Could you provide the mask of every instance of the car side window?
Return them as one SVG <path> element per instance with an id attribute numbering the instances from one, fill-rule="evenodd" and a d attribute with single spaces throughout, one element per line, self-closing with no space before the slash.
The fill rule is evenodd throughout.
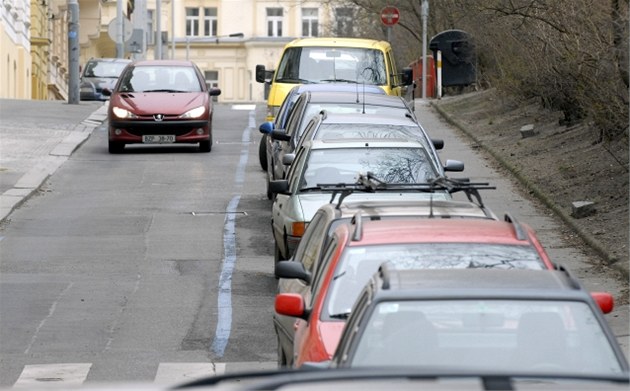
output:
<path id="1" fill-rule="evenodd" d="M 287 135 L 292 135 L 295 131 L 294 129 L 299 126 L 301 114 L 303 113 L 307 95 L 303 94 L 298 98 L 295 104 L 289 115 L 289 117 L 286 122 L 286 127 L 285 127 Z"/>
<path id="2" fill-rule="evenodd" d="M 322 267 L 317 270 L 315 275 L 313 279 L 313 283 L 311 285 L 311 293 L 308 304 L 309 308 L 312 306 L 312 299 L 315 295 L 320 289 L 323 281 L 324 280 L 323 275 L 326 273 L 327 269 L 326 267 Z M 339 245 L 338 239 L 335 235 L 329 243 L 324 252 L 324 256 L 320 259 L 326 260 L 330 260 L 330 259 L 336 251 Z"/>
<path id="3" fill-rule="evenodd" d="M 299 183 L 301 179 L 302 175 L 303 167 L 305 164 L 307 150 L 304 148 L 300 148 L 293 162 L 290 166 L 286 176 L 289 182 L 289 187 L 290 191 L 295 192 L 299 187 Z"/>
<path id="4" fill-rule="evenodd" d="M 353 307 L 353 315 L 348 322 L 342 335 L 338 346 L 341 353 L 338 358 L 337 364 L 345 362 L 348 358 L 348 354 L 350 353 L 351 345 L 348 341 L 356 340 L 354 335 L 361 330 L 360 329 L 359 324 L 363 319 L 370 302 L 369 299 L 370 295 L 368 289 L 364 289 Z"/>
<path id="5" fill-rule="evenodd" d="M 309 272 L 313 273 L 318 260 L 323 243 L 323 238 L 327 225 L 325 216 L 322 212 L 319 217 L 320 217 L 313 226 L 311 237 L 309 239 L 309 245 L 305 249 L 303 256 L 303 263 L 305 267 Z M 311 224 L 313 224 L 312 220 Z"/>

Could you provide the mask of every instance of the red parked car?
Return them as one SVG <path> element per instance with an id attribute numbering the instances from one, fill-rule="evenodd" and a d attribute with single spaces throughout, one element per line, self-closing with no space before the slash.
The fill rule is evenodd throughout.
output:
<path id="1" fill-rule="evenodd" d="M 105 90 L 104 93 L 111 96 L 108 110 L 109 132 L 109 153 L 121 153 L 126 144 L 142 143 L 149 144 L 197 143 L 201 152 L 210 152 L 212 147 L 212 96 L 220 95 L 221 90 L 217 88 L 208 88 L 203 75 L 199 68 L 191 61 L 173 60 L 145 60 L 129 64 L 123 71 L 113 91 Z"/>
<path id="2" fill-rule="evenodd" d="M 358 214 L 352 223 L 338 226 L 324 251 L 320 268 L 313 277 L 306 273 L 302 274 L 298 263 L 288 261 L 277 263 L 276 275 L 283 278 L 299 278 L 311 284 L 311 290 L 304 296 L 294 293 L 277 294 L 274 308 L 278 314 L 297 317 L 293 347 L 294 355 L 290 361 L 296 368 L 307 362 L 328 361 L 334 353 L 347 318 L 362 288 L 384 262 L 391 263 L 395 269 L 414 269 L 479 268 L 543 270 L 555 268 L 531 228 L 506 215 L 505 220 L 475 219 L 396 219 L 363 221 Z"/>

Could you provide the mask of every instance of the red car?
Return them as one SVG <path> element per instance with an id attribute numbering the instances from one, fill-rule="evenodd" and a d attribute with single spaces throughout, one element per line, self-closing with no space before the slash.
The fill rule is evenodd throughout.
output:
<path id="1" fill-rule="evenodd" d="M 108 110 L 109 132 L 109 153 L 122 153 L 126 144 L 142 143 L 150 144 L 198 143 L 201 152 L 210 152 L 212 147 L 212 96 L 220 95 L 221 90 L 217 88 L 208 88 L 203 75 L 199 68 L 191 61 L 171 60 L 148 60 L 130 63 L 123 71 L 113 91 L 107 90 L 103 92 L 111 96 Z"/>
<path id="2" fill-rule="evenodd" d="M 320 268 L 314 276 L 300 274 L 295 262 L 280 262 L 276 267 L 276 274 L 284 278 L 298 278 L 310 282 L 311 288 L 305 296 L 293 292 L 276 295 L 275 309 L 278 314 L 297 317 L 293 347 L 294 355 L 291 360 L 296 368 L 307 362 L 317 362 L 331 359 L 335 351 L 347 317 L 362 288 L 383 263 L 388 262 L 398 269 L 494 268 L 503 269 L 556 269 L 530 227 L 507 216 L 504 221 L 485 219 L 396 219 L 363 221 L 358 215 L 352 224 L 341 224 L 335 231 L 329 245 L 324 250 Z"/>

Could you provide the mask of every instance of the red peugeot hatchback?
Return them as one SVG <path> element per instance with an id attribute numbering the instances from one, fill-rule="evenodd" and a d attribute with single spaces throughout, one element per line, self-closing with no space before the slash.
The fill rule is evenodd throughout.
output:
<path id="1" fill-rule="evenodd" d="M 149 144 L 197 143 L 201 152 L 210 152 L 212 147 L 212 96 L 220 95 L 221 90 L 217 88 L 208 88 L 202 73 L 192 61 L 172 60 L 145 60 L 129 64 L 123 71 L 113 91 L 104 91 L 111 96 L 108 110 L 109 130 L 109 153 L 121 153 L 126 144 L 142 143 Z"/>

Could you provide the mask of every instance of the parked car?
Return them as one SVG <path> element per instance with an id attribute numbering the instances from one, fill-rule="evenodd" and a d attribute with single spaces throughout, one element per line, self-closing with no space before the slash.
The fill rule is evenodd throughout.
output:
<path id="1" fill-rule="evenodd" d="M 448 180 L 443 184 L 450 188 L 452 193 L 464 191 L 472 201 L 438 200 L 410 200 L 402 195 L 401 199 L 384 201 L 377 200 L 349 201 L 347 195 L 357 192 L 369 192 L 381 185 L 366 177 L 361 186 L 349 186 L 341 191 L 345 197 L 324 205 L 319 208 L 309 223 L 290 261 L 277 262 L 278 293 L 296 293 L 305 297 L 311 289 L 311 283 L 321 268 L 322 250 L 327 248 L 335 230 L 339 225 L 349 223 L 357 214 L 367 220 L 400 219 L 448 219 L 452 220 L 469 219 L 483 219 L 498 220 L 497 216 L 482 204 L 478 191 L 482 189 L 494 189 L 486 183 L 472 183 L 468 181 Z M 278 341 L 278 366 L 293 366 L 293 347 L 295 318 L 274 312 L 273 318 L 274 326 Z M 424 185 L 419 185 L 418 190 L 426 189 Z"/>
<path id="2" fill-rule="evenodd" d="M 93 58 L 88 60 L 82 70 L 80 80 L 80 100 L 85 101 L 104 101 L 108 99 L 107 95 L 103 94 L 103 89 L 112 89 L 116 83 L 122 71 L 131 61 L 130 59 L 114 58 Z"/>
<path id="3" fill-rule="evenodd" d="M 299 85 L 291 89 L 284 100 L 273 122 L 265 122 L 259 126 L 259 130 L 262 134 L 261 140 L 259 146 L 259 159 L 262 170 L 266 171 L 268 166 L 268 162 L 270 158 L 273 141 L 269 138 L 269 133 L 275 129 L 284 129 L 289 115 L 300 94 L 307 91 L 353 92 L 357 94 L 363 93 L 378 94 L 384 95 L 385 91 L 381 87 L 370 85 L 366 86 L 362 86 L 344 83 L 323 83 L 321 84 L 309 84 Z"/>
<path id="4" fill-rule="evenodd" d="M 108 111 L 108 125 L 109 153 L 121 153 L 127 144 L 172 144 L 176 143 L 199 144 L 200 152 L 210 152 L 212 147 L 212 97 L 220 94 L 221 90 L 217 88 L 208 88 L 202 73 L 193 62 L 181 60 L 146 60 L 129 64 L 122 73 L 113 91 L 104 90 L 107 95 L 111 95 Z"/>
<path id="5" fill-rule="evenodd" d="M 310 289 L 304 295 L 294 293 L 278 294 L 276 298 L 276 312 L 282 315 L 297 316 L 293 345 L 293 364 L 298 367 L 307 361 L 325 361 L 332 357 L 344 323 L 362 288 L 383 262 L 388 261 L 395 267 L 401 269 L 456 269 L 469 268 L 514 270 L 518 269 L 551 270 L 555 267 L 530 227 L 507 215 L 503 221 L 490 219 L 397 219 L 367 220 L 359 212 L 351 224 L 342 224 L 337 227 L 327 245 L 323 250 L 318 269 L 314 275 L 302 268 L 300 262 L 279 262 L 276 266 L 276 275 L 283 278 L 298 278 L 310 284 Z M 295 300 L 296 306 L 289 308 L 283 300 Z"/>
<path id="6" fill-rule="evenodd" d="M 347 323 L 331 363 L 332 367 L 428 367 L 463 372 L 534 376 L 541 375 L 548 381 L 562 382 L 563 376 L 614 378 L 627 375 L 629 368 L 625 356 L 602 314 L 613 310 L 613 297 L 607 293 L 589 293 L 564 269 L 545 272 L 526 270 L 516 270 L 504 273 L 498 270 L 394 270 L 385 263 L 363 290 Z"/>
<path id="7" fill-rule="evenodd" d="M 375 85 L 383 89 L 387 94 L 399 96 L 403 95 L 403 87 L 412 84 L 412 68 L 404 68 L 402 74 L 398 72 L 392 49 L 388 42 L 368 39 L 333 37 L 298 38 L 286 44 L 281 54 L 276 70 L 267 70 L 263 64 L 256 65 L 255 78 L 257 82 L 264 83 L 269 86 L 269 91 L 267 105 L 267 120 L 272 121 L 290 89 L 299 84 L 332 83 L 343 83 Z"/>
<path id="8" fill-rule="evenodd" d="M 369 172 L 382 182 L 408 184 L 425 183 L 439 176 L 443 176 L 443 170 L 423 144 L 416 141 L 383 138 L 359 140 L 314 140 L 305 142 L 298 152 L 285 180 L 273 181 L 270 185 L 271 191 L 277 195 L 272 205 L 272 230 L 275 241 L 275 262 L 288 259 L 295 249 L 306 227 L 313 215 L 320 206 L 328 202 L 331 196 L 330 186 L 356 183 L 360 174 Z M 401 193 L 409 192 L 417 199 L 426 199 L 430 197 L 437 199 L 451 199 L 450 195 L 444 191 L 429 194 L 403 190 L 373 194 L 357 194 L 350 196 L 357 201 L 361 197 L 399 199 Z"/>
<path id="9" fill-rule="evenodd" d="M 346 92 L 312 91 L 306 91 L 300 95 L 286 122 L 285 128 L 274 128 L 268 125 L 271 130 L 270 135 L 272 139 L 269 149 L 269 157 L 267 171 L 267 181 L 286 178 L 286 168 L 282 161 L 283 155 L 293 153 L 303 133 L 311 118 L 323 110 L 333 113 L 348 113 L 381 115 L 385 114 L 398 115 L 402 118 L 408 116 L 415 119 L 413 112 L 404 100 L 399 97 L 379 94 Z M 271 198 L 272 194 L 267 194 Z"/>

